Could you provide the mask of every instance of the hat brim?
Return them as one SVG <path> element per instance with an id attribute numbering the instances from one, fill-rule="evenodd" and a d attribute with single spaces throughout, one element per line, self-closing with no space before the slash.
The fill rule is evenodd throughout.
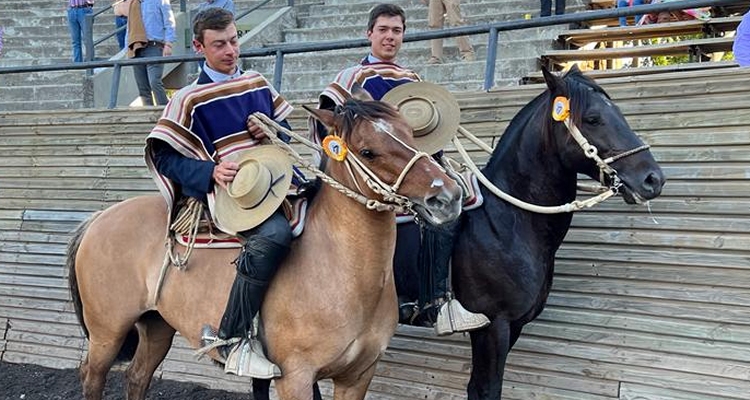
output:
<path id="1" fill-rule="evenodd" d="M 273 145 L 261 145 L 242 151 L 234 161 L 239 164 L 246 160 L 251 159 L 257 160 L 271 171 L 272 180 L 276 181 L 267 197 L 257 206 L 250 210 L 243 209 L 235 200 L 230 197 L 226 189 L 217 184 L 214 188 L 215 199 L 214 216 L 219 227 L 231 233 L 246 231 L 259 225 L 274 213 L 284 201 L 291 183 L 293 172 L 291 159 L 284 151 Z"/>
<path id="2" fill-rule="evenodd" d="M 456 99 L 448 90 L 436 84 L 427 82 L 410 82 L 396 87 L 387 92 L 381 100 L 399 108 L 403 104 L 413 98 L 423 98 L 431 101 L 439 113 L 439 119 L 438 124 L 430 133 L 414 137 L 416 147 L 420 150 L 430 154 L 437 153 L 447 145 L 455 135 L 459 127 L 460 121 L 460 108 Z M 413 126 L 409 120 L 408 116 L 402 114 L 407 121 Z"/>

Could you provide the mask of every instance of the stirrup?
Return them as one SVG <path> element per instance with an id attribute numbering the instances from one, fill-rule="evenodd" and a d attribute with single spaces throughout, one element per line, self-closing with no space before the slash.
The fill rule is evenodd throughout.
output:
<path id="1" fill-rule="evenodd" d="M 225 371 L 227 373 L 261 379 L 272 379 L 281 377 L 281 369 L 265 357 L 260 341 L 255 338 L 244 338 L 230 350 L 229 354 L 226 358 Z"/>
<path id="2" fill-rule="evenodd" d="M 489 325 L 490 321 L 484 314 L 471 312 L 465 309 L 457 299 L 451 299 L 440 307 L 434 328 L 437 335 L 442 336 L 449 335 L 456 332 L 464 332 L 483 328 Z"/>
<path id="3" fill-rule="evenodd" d="M 200 358 L 210 351 L 216 349 L 218 353 L 219 357 L 218 361 L 222 363 L 226 363 L 226 357 L 229 352 L 229 348 L 239 342 L 241 338 L 235 338 L 223 339 L 219 338 L 217 332 L 209 325 L 207 324 L 202 327 L 200 343 L 202 347 L 196 350 L 194 354 Z"/>

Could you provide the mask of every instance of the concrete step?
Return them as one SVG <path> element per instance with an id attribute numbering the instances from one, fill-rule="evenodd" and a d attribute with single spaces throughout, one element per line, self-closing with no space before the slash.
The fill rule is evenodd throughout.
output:
<path id="1" fill-rule="evenodd" d="M 46 47 L 42 45 L 33 45 L 16 44 L 12 45 L 5 45 L 3 48 L 3 58 L 6 57 L 13 59 L 18 58 L 28 58 L 32 57 L 47 58 L 70 58 L 72 55 L 72 51 L 69 45 L 50 47 Z M 114 41 L 107 41 L 112 44 L 102 44 L 95 49 L 95 53 L 96 59 L 107 59 L 119 52 L 119 49 Z"/>
<path id="2" fill-rule="evenodd" d="M 297 28 L 284 30 L 284 41 L 293 43 L 300 42 L 324 41 L 359 38 L 365 37 L 365 33 L 366 19 L 353 23 L 348 19 L 340 22 L 335 28 L 325 28 L 321 27 L 307 28 Z M 481 24 L 508 20 L 509 21 L 518 19 L 518 13 L 508 13 L 478 16 L 468 21 L 471 24 Z M 411 20 L 407 22 L 407 32 L 418 32 L 430 30 L 426 19 Z M 556 37 L 559 32 L 567 28 L 562 26 L 557 27 L 553 26 L 551 27 L 537 28 L 536 34 L 543 34 L 547 37 Z M 518 33 L 521 31 L 510 31 L 508 32 L 501 32 L 501 35 L 508 35 L 520 37 L 526 37 L 527 33 Z"/>
<path id="3" fill-rule="evenodd" d="M 49 21 L 49 23 L 29 24 L 22 26 L 4 26 L 4 38 L 17 37 L 52 36 L 69 39 L 70 37 L 69 28 L 66 21 L 61 22 L 63 23 Z M 113 21 L 105 23 L 96 23 L 93 28 L 95 41 L 100 38 L 115 31 L 116 28 Z"/>
<path id="4" fill-rule="evenodd" d="M 344 20 L 348 23 L 355 22 L 362 27 L 366 26 L 372 4 L 354 4 L 343 7 L 339 7 L 326 5 L 313 7 L 309 17 L 300 18 L 300 27 L 327 27 L 326 23 L 336 23 Z M 514 15 L 516 19 L 523 19 L 525 10 L 534 15 L 539 13 L 538 6 L 522 0 L 503 1 L 499 0 L 482 0 L 474 2 L 461 4 L 462 15 L 468 24 L 475 23 L 473 18 L 498 14 L 509 14 Z M 405 9 L 407 20 L 407 32 L 411 30 L 413 22 L 422 19 L 426 21 L 428 12 L 427 7 L 418 2 L 413 5 L 400 4 Z M 333 20 L 329 17 L 333 13 L 340 15 L 340 20 Z"/>
<path id="5" fill-rule="evenodd" d="M 354 65 L 358 63 L 367 55 L 368 48 L 339 50 L 317 53 L 316 56 L 301 54 L 292 54 L 284 57 L 284 74 L 308 71 L 316 71 L 339 70 L 349 65 Z M 498 45 L 498 59 L 511 58 L 537 58 L 543 50 L 549 50 L 554 42 L 549 39 L 535 39 L 522 41 L 500 41 Z M 399 53 L 398 64 L 413 67 L 426 65 L 430 55 L 429 44 L 425 42 L 412 42 L 404 45 Z M 454 40 L 448 39 L 444 41 L 444 61 L 448 63 L 459 62 L 459 52 Z M 271 57 L 249 59 L 246 63 L 254 69 L 272 70 L 275 63 L 275 58 Z M 486 34 L 472 38 L 473 45 L 477 59 L 483 62 L 486 58 Z M 473 42 L 475 38 L 482 38 L 482 41 Z"/>
<path id="6" fill-rule="evenodd" d="M 43 101 L 31 100 L 6 101 L 0 100 L 0 111 L 20 111 L 43 110 L 74 109 L 86 108 L 86 104 L 83 100 L 75 99 L 67 99 L 65 100 L 47 100 Z"/>
<path id="7" fill-rule="evenodd" d="M 85 77 L 85 71 L 79 70 L 73 70 L 71 71 L 51 71 L 11 74 L 3 75 L 2 79 L 4 87 L 19 87 L 39 85 L 75 84 L 83 84 Z"/>
<path id="8" fill-rule="evenodd" d="M 4 87 L 2 100 L 5 102 L 20 101 L 44 101 L 66 99 L 84 99 L 84 86 L 80 80 L 76 82 L 64 83 L 60 82 L 55 84 L 47 85 L 36 85 L 36 84 L 21 86 Z"/>
<path id="9" fill-rule="evenodd" d="M 485 62 L 481 61 L 473 62 L 453 62 L 435 65 L 412 65 L 413 70 L 419 74 L 424 80 L 440 84 L 453 91 L 479 90 L 483 86 L 485 70 Z M 335 77 L 343 66 L 337 69 L 285 72 L 283 76 L 281 93 L 287 97 L 297 99 L 315 98 Z M 509 58 L 499 61 L 496 65 L 496 81 L 502 81 L 515 84 L 519 81 L 517 74 L 521 71 L 533 71 L 537 69 L 536 59 L 522 58 Z M 272 66 L 259 65 L 255 69 L 264 74 L 268 79 L 272 79 L 273 73 Z M 515 71 L 511 74 L 504 74 L 498 71 Z M 314 97 L 296 97 L 299 96 L 306 96 L 312 92 Z"/>
<path id="10" fill-rule="evenodd" d="M 70 57 L 33 57 L 27 54 L 25 57 L 19 58 L 11 58 L 6 56 L 4 51 L 3 57 L 0 57 L 0 67 L 12 67 L 25 66 L 46 65 L 64 63 L 70 62 Z M 3 75 L 3 77 L 13 76 L 12 74 Z"/>

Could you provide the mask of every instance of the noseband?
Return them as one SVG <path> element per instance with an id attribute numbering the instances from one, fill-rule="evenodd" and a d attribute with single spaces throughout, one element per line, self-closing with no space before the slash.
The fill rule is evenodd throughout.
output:
<path id="1" fill-rule="evenodd" d="M 600 171 L 600 176 L 599 181 L 602 186 L 618 191 L 622 184 L 616 170 L 609 165 L 618 160 L 629 156 L 650 148 L 650 146 L 646 144 L 605 159 L 601 159 L 598 155 L 598 150 L 595 146 L 590 144 L 577 127 L 568 116 L 563 121 L 568 131 L 584 152 L 585 156 L 595 161 Z M 604 177 L 610 178 L 610 183 L 608 186 Z"/>

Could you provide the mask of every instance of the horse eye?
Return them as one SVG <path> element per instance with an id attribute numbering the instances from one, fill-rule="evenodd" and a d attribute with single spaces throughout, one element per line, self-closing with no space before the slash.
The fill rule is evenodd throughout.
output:
<path id="1" fill-rule="evenodd" d="M 601 120 L 599 116 L 597 115 L 593 115 L 591 116 L 587 116 L 583 118 L 584 123 L 591 125 L 599 125 L 601 124 Z"/>
<path id="2" fill-rule="evenodd" d="M 368 160 L 373 160 L 375 157 L 375 153 L 368 149 L 363 149 L 359 151 L 360 156 Z"/>

